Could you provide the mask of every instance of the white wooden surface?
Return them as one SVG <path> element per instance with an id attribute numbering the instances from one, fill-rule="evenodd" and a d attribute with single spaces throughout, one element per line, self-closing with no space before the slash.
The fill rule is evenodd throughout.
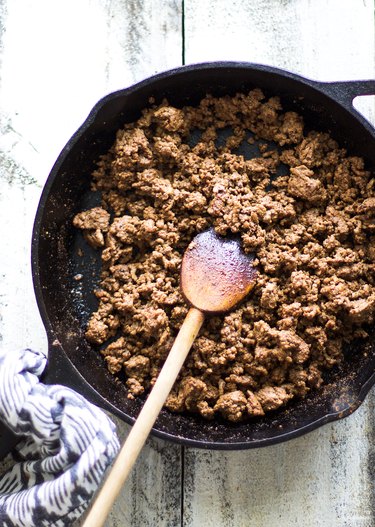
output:
<path id="1" fill-rule="evenodd" d="M 25 345 L 46 349 L 45 335 L 34 300 L 29 260 L 32 223 L 43 184 L 58 153 L 98 99 L 110 91 L 127 86 L 154 73 L 180 64 L 222 59 L 246 60 L 279 66 L 318 80 L 375 78 L 374 0 L 4 0 L 0 0 L 0 321 L 0 346 L 8 351 Z M 185 449 L 151 438 L 107 523 L 107 527 L 274 527 L 321 527 L 375 527 L 374 447 L 375 435 L 374 396 L 373 392 L 360 410 L 342 422 L 329 425 L 301 438 L 261 450 L 225 453 Z M 374 98 L 363 98 L 358 103 L 362 112 L 375 124 Z M 119 432 L 122 437 L 127 434 L 127 426 L 119 422 Z"/>

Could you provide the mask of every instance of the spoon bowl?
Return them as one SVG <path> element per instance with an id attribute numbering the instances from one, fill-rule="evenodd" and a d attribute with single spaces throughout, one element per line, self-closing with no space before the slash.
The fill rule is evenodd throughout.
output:
<path id="1" fill-rule="evenodd" d="M 253 256 L 244 254 L 241 248 L 239 238 L 225 238 L 218 235 L 212 228 L 197 235 L 187 248 L 182 260 L 180 284 L 182 292 L 188 303 L 206 314 L 223 313 L 232 309 L 254 288 L 257 272 L 253 265 Z"/>

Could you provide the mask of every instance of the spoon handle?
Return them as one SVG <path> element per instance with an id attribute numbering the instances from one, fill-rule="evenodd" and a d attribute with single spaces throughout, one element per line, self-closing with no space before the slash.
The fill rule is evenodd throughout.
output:
<path id="1" fill-rule="evenodd" d="M 120 451 L 104 484 L 92 506 L 84 522 L 83 527 L 101 527 L 104 523 L 110 510 L 137 458 L 156 420 L 194 341 L 204 320 L 204 314 L 193 306 L 187 314 L 158 378 L 129 434 Z"/>

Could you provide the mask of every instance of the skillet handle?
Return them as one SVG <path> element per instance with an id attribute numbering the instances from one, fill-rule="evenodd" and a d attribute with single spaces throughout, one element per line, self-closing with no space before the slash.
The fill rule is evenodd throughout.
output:
<path id="1" fill-rule="evenodd" d="M 48 359 L 40 380 L 45 384 L 63 384 L 73 389 L 72 381 L 75 385 L 74 380 L 76 375 L 69 369 L 70 364 L 66 357 L 64 352 L 60 344 L 57 340 L 52 343 L 48 338 Z"/>
<path id="2" fill-rule="evenodd" d="M 2 460 L 17 444 L 22 438 L 22 436 L 18 436 L 13 433 L 6 425 L 0 422 L 0 460 Z"/>
<path id="3" fill-rule="evenodd" d="M 355 80 L 353 81 L 347 81 L 327 82 L 319 83 L 319 87 L 325 94 L 339 102 L 347 109 L 352 112 L 355 111 L 353 104 L 353 99 L 359 96 L 375 95 L 375 80 Z"/>
<path id="4" fill-rule="evenodd" d="M 52 341 L 49 336 L 48 355 L 48 361 L 40 379 L 45 384 L 56 384 L 63 385 L 75 391 L 84 397 L 90 402 L 104 409 L 113 413 L 114 407 L 103 398 L 100 395 L 92 386 L 90 386 L 84 378 L 71 362 L 65 353 L 60 343 L 56 340 Z"/>

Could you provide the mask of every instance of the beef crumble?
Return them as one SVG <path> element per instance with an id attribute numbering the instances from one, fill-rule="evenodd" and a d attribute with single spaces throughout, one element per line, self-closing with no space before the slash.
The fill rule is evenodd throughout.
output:
<path id="1" fill-rule="evenodd" d="M 166 407 L 173 412 L 194 412 L 210 420 L 219 415 L 232 422 L 241 421 L 276 409 L 322 385 L 322 373 L 343 361 L 343 346 L 355 338 L 367 338 L 366 325 L 373 320 L 375 311 L 374 265 L 375 245 L 375 203 L 374 180 L 361 158 L 350 156 L 328 134 L 314 131 L 305 134 L 303 118 L 295 112 L 284 112 L 277 97 L 267 99 L 259 89 L 246 94 L 216 98 L 207 95 L 197 107 L 174 108 L 165 101 L 144 111 L 140 119 L 118 131 L 114 145 L 100 160 L 93 174 L 93 189 L 102 191 L 102 206 L 77 214 L 72 223 L 84 233 L 88 243 L 102 251 L 101 289 L 95 291 L 100 305 L 89 321 L 85 337 L 94 344 L 100 345 L 109 371 L 115 374 L 124 370 L 129 399 L 142 393 L 153 385 L 188 309 L 179 291 L 179 269 L 184 250 L 195 235 L 212 225 L 219 235 L 239 234 L 245 252 L 254 254 L 259 277 L 250 297 L 230 314 L 207 319 L 167 400 Z M 259 155 L 247 160 L 237 149 L 244 142 L 254 143 L 254 138 L 262 141 Z M 224 143 L 217 138 L 223 128 L 232 130 Z M 275 175 L 279 166 L 284 166 L 284 175 Z M 199 140 L 193 144 L 191 138 L 198 130 Z"/>

